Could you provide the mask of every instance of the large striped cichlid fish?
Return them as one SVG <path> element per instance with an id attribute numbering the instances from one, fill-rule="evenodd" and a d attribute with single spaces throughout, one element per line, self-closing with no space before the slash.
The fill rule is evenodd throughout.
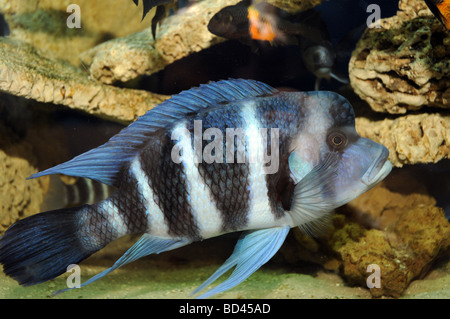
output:
<path id="1" fill-rule="evenodd" d="M 387 148 L 358 135 L 355 129 L 355 117 L 352 107 L 345 98 L 333 92 L 284 92 L 257 81 L 237 79 L 215 82 L 185 91 L 160 104 L 99 147 L 76 157 L 72 160 L 31 176 L 35 178 L 50 174 L 62 174 L 93 179 L 116 187 L 117 191 L 108 198 L 95 204 L 40 213 L 19 221 L 9 228 L 0 240 L 0 261 L 6 274 L 25 286 L 41 283 L 65 273 L 68 265 L 77 264 L 109 243 L 127 234 L 143 234 L 140 238 L 112 267 L 93 277 L 82 285 L 89 284 L 116 269 L 143 256 L 175 249 L 194 242 L 232 232 L 242 232 L 234 251 L 222 266 L 193 293 L 197 294 L 230 269 L 236 266 L 230 277 L 198 297 L 208 297 L 236 286 L 267 262 L 279 250 L 292 226 L 316 236 L 325 228 L 333 210 L 365 192 L 382 180 L 391 170 Z"/>

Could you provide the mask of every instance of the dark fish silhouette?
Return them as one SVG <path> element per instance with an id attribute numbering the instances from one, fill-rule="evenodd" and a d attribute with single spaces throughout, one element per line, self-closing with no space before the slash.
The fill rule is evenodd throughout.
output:
<path id="1" fill-rule="evenodd" d="M 235 5 L 225 7 L 212 17 L 208 25 L 208 29 L 212 33 L 229 39 L 236 40 L 248 45 L 255 49 L 255 42 L 265 41 L 278 45 L 301 45 L 301 57 L 307 70 L 314 74 L 316 78 L 315 89 L 318 90 L 322 79 L 334 79 L 342 83 L 347 84 L 349 80 L 336 69 L 336 60 L 339 53 L 329 40 L 329 33 L 320 13 L 314 10 L 309 10 L 295 14 L 290 14 L 266 2 L 259 2 L 254 5 L 248 0 L 244 0 Z"/>
<path id="2" fill-rule="evenodd" d="M 301 18 L 296 21 L 291 21 L 292 15 L 270 4 L 263 1 L 252 5 L 252 1 L 244 0 L 235 5 L 225 7 L 213 16 L 208 25 L 208 30 L 214 34 L 228 39 L 239 40 L 244 43 L 248 44 L 252 41 L 267 41 L 273 44 L 278 44 L 282 45 L 298 43 L 297 36 L 313 40 L 319 36 L 319 31 L 311 21 L 315 19 L 316 13 L 312 11 L 301 14 Z"/>
<path id="3" fill-rule="evenodd" d="M 435 16 L 444 26 L 448 31 L 450 28 L 450 0 L 425 0 L 426 3 L 429 8 Z"/>
<path id="4" fill-rule="evenodd" d="M 143 15 L 142 19 L 146 18 L 145 17 L 152 8 L 163 5 L 168 4 L 174 2 L 174 0 L 142 0 L 143 6 Z M 137 7 L 139 4 L 139 0 L 133 0 L 133 1 Z"/>
<path id="5" fill-rule="evenodd" d="M 3 14 L 0 14 L 0 36 L 9 36 L 10 34 L 10 29 L 8 24 L 5 19 Z"/>
<path id="6" fill-rule="evenodd" d="M 152 9 L 156 7 L 156 11 L 153 18 L 152 19 L 152 33 L 154 39 L 156 35 L 156 29 L 157 25 L 166 15 L 166 8 L 163 6 L 174 2 L 174 0 L 142 0 L 143 6 L 143 12 L 142 21 L 150 11 Z M 137 7 L 139 4 L 139 0 L 133 0 L 133 1 Z"/>

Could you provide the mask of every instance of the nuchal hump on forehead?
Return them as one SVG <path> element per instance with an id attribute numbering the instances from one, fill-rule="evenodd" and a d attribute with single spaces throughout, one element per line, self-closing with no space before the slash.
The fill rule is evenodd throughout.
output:
<path id="1" fill-rule="evenodd" d="M 37 284 L 54 278 L 65 272 L 68 265 L 77 264 L 119 237 L 129 234 L 142 234 L 141 238 L 111 267 L 85 282 L 82 286 L 92 283 L 118 268 L 144 256 L 178 248 L 196 241 L 239 230 L 242 234 L 231 257 L 193 293 L 198 293 L 236 265 L 231 277 L 200 296 L 208 297 L 238 285 L 270 259 L 282 245 L 291 227 L 296 227 L 315 236 L 325 229 L 333 210 L 351 200 L 383 179 L 391 171 L 385 147 L 359 136 L 354 127 L 354 115 L 351 106 L 343 97 L 331 92 L 284 92 L 257 81 L 237 79 L 215 82 L 185 91 L 160 104 L 116 135 L 103 145 L 66 162 L 32 176 L 34 178 L 51 174 L 60 174 L 88 178 L 116 187 L 117 191 L 108 198 L 94 204 L 45 212 L 23 219 L 12 226 L 0 240 L 0 259 L 4 272 L 25 286 Z M 248 159 L 259 151 L 270 155 L 270 161 L 279 163 L 274 172 L 267 172 L 267 162 Z M 235 132 L 240 130 L 245 138 L 239 140 L 235 135 L 231 141 L 237 143 L 227 145 L 226 132 L 231 129 Z M 200 150 L 195 146 L 195 120 L 200 120 Z M 245 155 L 242 161 L 227 161 L 227 150 L 238 151 L 230 157 L 237 160 L 239 154 Z M 197 151 L 214 159 L 206 161 L 194 157 Z M 176 138 L 170 138 L 175 129 L 182 129 Z"/>

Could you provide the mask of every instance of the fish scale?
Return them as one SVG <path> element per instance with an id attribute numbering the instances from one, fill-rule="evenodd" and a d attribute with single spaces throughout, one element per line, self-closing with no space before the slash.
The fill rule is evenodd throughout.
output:
<path id="1" fill-rule="evenodd" d="M 227 147 L 225 134 L 222 141 L 223 147 L 223 152 L 222 163 L 213 163 L 209 164 L 203 161 L 198 165 L 199 172 L 208 187 L 210 191 L 217 209 L 220 213 L 222 222 L 221 231 L 226 232 L 241 229 L 247 224 L 247 217 L 249 209 L 249 185 L 247 179 L 249 173 L 247 164 L 243 163 L 235 163 L 228 165 L 226 157 Z M 245 127 L 238 107 L 231 105 L 225 111 L 221 109 L 215 112 L 200 114 L 194 120 L 202 120 L 202 135 L 209 128 L 216 128 L 225 133 L 226 128 L 243 128 Z M 236 143 L 233 143 L 233 155 L 237 149 Z M 191 125 L 190 129 L 192 134 L 193 127 Z"/>
<path id="2" fill-rule="evenodd" d="M 82 284 L 87 285 L 103 277 L 118 268 L 142 257 L 178 248 L 196 241 L 235 231 L 242 231 L 242 235 L 230 257 L 194 294 L 205 288 L 230 269 L 236 267 L 229 278 L 200 297 L 208 297 L 238 285 L 265 263 L 278 251 L 291 228 L 297 226 L 306 233 L 318 234 L 324 229 L 334 208 L 341 206 L 372 187 L 384 178 L 391 169 L 386 148 L 358 135 L 354 127 L 354 112 L 347 100 L 335 93 L 327 92 L 281 92 L 261 82 L 237 79 L 214 82 L 183 92 L 160 104 L 101 146 L 78 156 L 70 161 L 33 175 L 32 178 L 58 173 L 92 179 L 117 187 L 117 191 L 110 197 L 98 203 L 46 212 L 20 220 L 10 228 L 0 240 L 0 261 L 6 274 L 25 286 L 41 283 L 65 272 L 68 265 L 80 262 L 112 241 L 126 234 L 142 233 L 141 238 L 120 258 L 110 267 Z M 234 159 L 245 153 L 245 163 L 194 162 L 195 146 L 194 132 L 202 134 L 209 128 L 215 128 L 225 133 L 227 128 L 242 129 L 246 138 L 233 146 Z M 270 165 L 278 164 L 275 171 L 269 172 L 264 162 L 250 160 L 259 150 L 270 156 Z M 196 132 L 196 120 L 202 120 L 201 132 Z M 178 148 L 181 161 L 172 158 Z M 201 151 L 205 151 L 210 144 L 204 142 Z M 226 138 L 217 144 L 226 147 Z M 265 134 L 260 129 L 276 129 Z"/>
<path id="3" fill-rule="evenodd" d="M 149 181 L 154 194 L 158 197 L 158 203 L 159 207 L 163 213 L 171 236 L 185 236 L 195 238 L 199 238 L 199 231 L 197 226 L 193 219 L 192 213 L 187 196 L 185 181 L 185 175 L 181 166 L 173 162 L 170 155 L 173 146 L 172 142 L 166 133 L 160 141 L 155 142 L 156 145 L 147 145 L 140 155 L 141 166 Z"/>
<path id="4" fill-rule="evenodd" d="M 200 164 L 200 174 L 205 177 L 207 175 L 207 180 L 211 181 L 211 185 L 208 185 L 214 198 L 218 209 L 221 213 L 224 231 L 235 229 L 246 224 L 246 216 L 249 208 L 248 205 L 249 194 L 248 189 L 248 185 L 243 178 L 248 172 L 244 164 L 237 164 L 233 165 L 233 169 L 227 169 L 225 164 L 216 163 L 209 165 Z M 226 169 L 227 175 L 222 177 L 215 173 L 220 170 L 225 171 Z"/>

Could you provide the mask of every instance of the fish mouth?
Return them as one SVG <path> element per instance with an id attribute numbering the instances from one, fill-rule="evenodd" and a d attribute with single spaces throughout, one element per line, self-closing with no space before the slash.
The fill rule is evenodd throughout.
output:
<path id="1" fill-rule="evenodd" d="M 392 165 L 388 159 L 389 151 L 383 146 L 381 153 L 375 161 L 371 165 L 364 174 L 362 178 L 362 182 L 368 186 L 371 186 L 378 183 L 388 175 L 392 169 Z"/>

